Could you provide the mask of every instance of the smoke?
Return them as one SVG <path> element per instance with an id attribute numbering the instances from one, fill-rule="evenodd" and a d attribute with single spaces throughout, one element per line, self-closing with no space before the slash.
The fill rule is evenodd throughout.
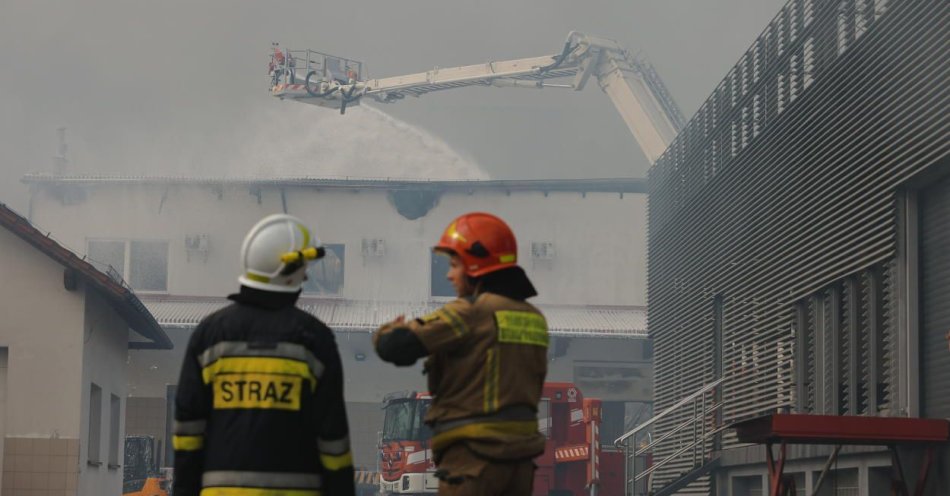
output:
<path id="1" fill-rule="evenodd" d="M 56 152 L 56 127 L 66 126 L 71 172 L 131 175 L 328 175 L 398 177 L 561 178 L 643 176 L 648 164 L 608 99 L 593 84 L 585 91 L 476 88 L 442 92 L 384 107 L 389 117 L 360 107 L 340 116 L 332 111 L 273 99 L 267 91 L 266 63 L 271 41 L 290 48 L 313 48 L 364 61 L 371 77 L 404 74 L 428 69 L 558 52 L 567 32 L 573 29 L 615 39 L 630 49 L 648 55 L 687 116 L 697 108 L 786 0 L 643 0 L 638 2 L 542 0 L 469 2 L 428 0 L 340 2 L 221 0 L 81 0 L 0 0 L 0 67 L 0 200 L 24 210 L 27 190 L 17 179 L 28 171 L 51 171 L 51 158 Z"/>
<path id="2" fill-rule="evenodd" d="M 485 179 L 489 176 L 476 162 L 461 156 L 446 143 L 423 130 L 367 105 L 351 107 L 343 117 L 334 111 L 293 102 L 275 102 L 256 121 L 260 124 L 248 130 L 248 140 L 237 148 L 228 168 L 232 175 L 351 177 L 432 179 Z"/>

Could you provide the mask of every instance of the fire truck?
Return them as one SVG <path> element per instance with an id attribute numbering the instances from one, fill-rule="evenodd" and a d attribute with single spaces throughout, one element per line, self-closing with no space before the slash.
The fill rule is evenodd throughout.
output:
<path id="1" fill-rule="evenodd" d="M 545 452 L 535 460 L 537 467 L 532 496 L 574 496 L 599 494 L 612 495 L 623 494 L 624 461 L 623 453 L 608 446 L 602 446 L 599 431 L 601 420 L 601 401 L 597 399 L 585 399 L 575 384 L 563 382 L 545 383 L 538 413 L 540 430 L 549 439 Z M 411 495 L 436 494 L 438 486 L 430 443 L 431 431 L 423 421 L 431 401 L 429 393 L 403 392 L 388 395 L 384 400 L 384 423 L 380 441 L 380 493 L 388 495 Z"/>

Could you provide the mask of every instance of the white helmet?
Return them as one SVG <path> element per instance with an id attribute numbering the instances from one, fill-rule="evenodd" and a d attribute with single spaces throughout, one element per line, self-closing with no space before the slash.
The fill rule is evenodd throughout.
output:
<path id="1" fill-rule="evenodd" d="M 306 275 L 306 261 L 320 259 L 326 252 L 320 247 L 317 239 L 298 217 L 286 214 L 274 214 L 266 217 L 257 223 L 248 233 L 244 240 L 241 251 L 241 259 L 244 272 L 239 278 L 241 284 L 252 288 L 269 291 L 293 293 L 300 290 Z"/>

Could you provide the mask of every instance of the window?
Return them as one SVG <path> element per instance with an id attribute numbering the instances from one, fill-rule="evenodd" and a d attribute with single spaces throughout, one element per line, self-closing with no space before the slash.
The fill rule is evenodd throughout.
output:
<path id="1" fill-rule="evenodd" d="M 789 38 L 792 43 L 797 39 L 798 29 L 798 22 L 799 18 L 798 13 L 798 6 L 796 2 L 790 2 L 788 8 Z"/>
<path id="2" fill-rule="evenodd" d="M 730 494 L 746 496 L 761 496 L 764 485 L 763 484 L 762 477 L 758 475 L 752 475 L 750 476 L 734 476 L 731 480 L 731 489 Z"/>
<path id="3" fill-rule="evenodd" d="M 793 330 L 796 348 L 796 379 L 799 411 L 837 415 L 877 415 L 892 409 L 892 402 L 896 396 L 892 367 L 894 322 L 890 307 L 893 297 L 892 263 L 877 265 L 836 282 L 801 300 L 794 307 Z"/>
<path id="4" fill-rule="evenodd" d="M 854 0 L 854 6 L 853 10 L 854 14 L 854 39 L 856 40 L 861 37 L 868 28 L 869 19 L 869 15 L 873 15 L 870 9 L 871 9 L 870 0 Z"/>
<path id="5" fill-rule="evenodd" d="M 120 277 L 125 277 L 125 259 L 126 245 L 125 241 L 101 240 L 90 240 L 88 243 L 87 255 L 88 261 L 93 264 L 96 268 L 107 273 L 110 266 L 117 272 Z"/>
<path id="6" fill-rule="evenodd" d="M 712 361 L 714 378 L 718 379 L 723 376 L 723 358 L 722 354 L 723 348 L 723 299 L 721 295 L 717 295 L 713 300 L 712 316 L 713 320 L 712 325 Z"/>
<path id="7" fill-rule="evenodd" d="M 616 401 L 604 401 L 601 405 L 601 410 L 602 416 L 599 431 L 600 438 L 604 440 L 613 440 L 618 438 L 626 432 L 625 427 L 625 416 L 627 408 L 627 402 L 620 400 Z"/>
<path id="8" fill-rule="evenodd" d="M 434 252 L 430 254 L 431 260 L 431 279 L 430 294 L 434 297 L 453 297 L 457 296 L 455 289 L 450 282 L 446 279 L 446 275 L 449 269 L 449 257 L 443 254 Z"/>
<path id="9" fill-rule="evenodd" d="M 739 148 L 740 144 L 738 134 L 738 129 L 737 125 L 734 120 L 731 125 L 731 137 L 730 141 L 731 145 L 731 156 L 736 158 Z"/>
<path id="10" fill-rule="evenodd" d="M 762 51 L 760 48 L 761 40 L 757 39 L 754 43 L 753 47 L 752 64 L 752 77 L 753 83 L 758 83 L 760 76 L 762 66 L 761 55 Z"/>
<path id="11" fill-rule="evenodd" d="M 781 114 L 785 107 L 785 80 L 783 74 L 777 74 L 777 113 Z"/>
<path id="12" fill-rule="evenodd" d="M 130 242 L 129 271 L 129 283 L 134 289 L 144 291 L 167 291 L 168 242 L 162 241 L 140 241 L 134 240 Z"/>
<path id="13" fill-rule="evenodd" d="M 800 76 L 799 59 L 797 55 L 791 55 L 789 62 L 788 86 L 789 90 L 788 97 L 789 95 L 789 104 L 795 101 L 799 93 L 798 89 Z"/>
<path id="14" fill-rule="evenodd" d="M 604 402 L 611 401 L 623 401 L 636 397 L 643 397 L 643 391 L 651 388 L 650 364 L 641 362 L 574 361 L 574 383 L 586 396 L 600 399 Z"/>
<path id="15" fill-rule="evenodd" d="M 87 462 L 92 465 L 101 465 L 100 448 L 102 397 L 102 391 L 100 387 L 93 383 L 90 387 L 88 427 L 88 439 Z"/>
<path id="16" fill-rule="evenodd" d="M 109 461 L 108 459 L 109 468 L 119 468 L 120 436 L 121 399 L 113 393 L 110 397 L 110 425 L 109 448 Z"/>
<path id="17" fill-rule="evenodd" d="M 748 92 L 748 74 L 749 70 L 748 68 L 749 64 L 747 55 L 743 55 L 740 63 L 741 71 L 741 92 L 744 97 Z"/>
<path id="18" fill-rule="evenodd" d="M 814 79 L 814 66 L 815 62 L 814 47 L 814 43 L 813 38 L 807 38 L 803 47 L 803 86 L 806 90 L 813 83 Z"/>
<path id="19" fill-rule="evenodd" d="M 539 431 L 547 438 L 551 438 L 552 422 L 550 410 L 550 398 L 542 398 L 538 406 L 538 414 L 537 412 Z"/>
<path id="20" fill-rule="evenodd" d="M 731 106 L 735 107 L 737 100 L 737 94 L 739 90 L 737 86 L 737 77 L 736 75 L 737 69 L 733 69 L 733 70 L 728 77 L 730 81 Z"/>
<path id="21" fill-rule="evenodd" d="M 853 27 L 849 21 L 847 13 L 848 9 L 847 2 L 841 1 L 838 7 L 836 28 L 837 26 L 837 51 L 838 55 L 843 54 L 848 48 L 851 34 L 851 30 Z"/>
<path id="22" fill-rule="evenodd" d="M 345 244 L 325 244 L 326 255 L 318 261 L 309 265 L 307 269 L 307 279 L 304 283 L 303 288 L 304 293 L 312 295 L 340 295 L 344 287 L 345 249 Z"/>
<path id="23" fill-rule="evenodd" d="M 431 431 L 424 421 L 427 412 L 430 404 L 430 400 L 416 399 L 404 399 L 390 401 L 384 408 L 384 425 L 382 435 L 382 440 L 419 441 L 428 440 L 431 436 Z"/>
<path id="24" fill-rule="evenodd" d="M 118 276 L 126 280 L 133 289 L 140 291 L 153 291 L 162 292 L 167 291 L 168 259 L 168 242 L 159 240 L 89 240 L 87 244 L 87 259 L 97 268 L 108 273 L 110 266 Z"/>
<path id="25" fill-rule="evenodd" d="M 753 97 L 752 114 L 752 134 L 753 138 L 757 137 L 760 133 L 762 129 L 762 109 L 760 96 L 757 94 Z"/>
<path id="26" fill-rule="evenodd" d="M 778 15 L 773 25 L 773 29 L 775 33 L 776 45 L 776 51 L 778 56 L 782 56 L 784 52 L 785 44 L 784 26 L 785 20 L 785 11 L 783 10 Z"/>

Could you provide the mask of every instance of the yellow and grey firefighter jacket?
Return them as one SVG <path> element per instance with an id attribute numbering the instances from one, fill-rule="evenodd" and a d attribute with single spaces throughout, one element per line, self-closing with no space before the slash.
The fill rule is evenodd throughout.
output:
<path id="1" fill-rule="evenodd" d="M 205 318 L 196 328 L 186 350 L 176 396 L 173 435 L 175 455 L 174 495 L 180 496 L 290 496 L 351 495 L 355 492 L 344 399 L 341 361 L 332 331 L 316 318 L 295 307 L 298 294 L 283 294 L 242 287 L 239 294 L 229 296 L 235 303 Z"/>
<path id="2" fill-rule="evenodd" d="M 529 303 L 486 291 L 476 296 L 452 301 L 430 315 L 407 323 L 392 323 L 385 326 L 376 334 L 376 349 L 381 358 L 399 365 L 410 365 L 419 356 L 429 355 L 425 365 L 432 401 L 426 420 L 433 430 L 432 447 L 437 461 L 452 444 L 463 443 L 476 454 L 491 460 L 516 460 L 536 457 L 544 451 L 545 437 L 538 432 L 537 409 L 546 375 L 548 334 L 545 317 Z"/>

